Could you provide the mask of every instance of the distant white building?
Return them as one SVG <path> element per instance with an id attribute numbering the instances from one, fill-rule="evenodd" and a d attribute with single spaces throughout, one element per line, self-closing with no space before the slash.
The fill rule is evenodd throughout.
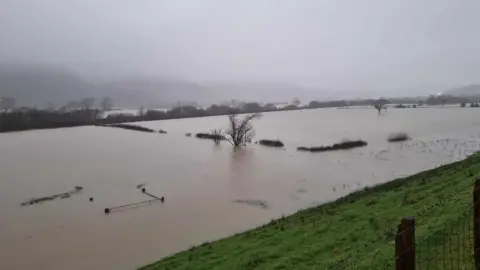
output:
<path id="1" fill-rule="evenodd" d="M 99 114 L 97 118 L 100 119 L 104 119 L 111 115 L 114 116 L 138 116 L 139 114 L 139 110 L 116 110 L 112 111 L 107 111 L 100 114 Z"/>
<path id="2" fill-rule="evenodd" d="M 273 105 L 278 109 L 281 109 L 289 105 L 292 105 L 289 103 L 277 103 Z"/>

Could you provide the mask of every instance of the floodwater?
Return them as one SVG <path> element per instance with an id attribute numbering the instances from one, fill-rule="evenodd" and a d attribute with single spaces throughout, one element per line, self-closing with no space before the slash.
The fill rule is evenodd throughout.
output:
<path id="1" fill-rule="evenodd" d="M 0 269 L 133 269 L 192 246 L 237 233 L 267 222 L 273 218 L 328 201 L 368 185 L 373 185 L 463 158 L 479 149 L 480 137 L 480 119 L 477 108 L 421 108 L 415 109 L 391 109 L 379 117 L 373 109 L 328 109 L 265 113 L 261 119 L 255 121 L 256 139 L 281 139 L 285 144 L 285 149 L 275 149 L 253 144 L 236 151 L 226 142 L 216 145 L 210 141 L 184 136 L 188 132 L 207 132 L 211 129 L 227 127 L 227 116 L 137 123 L 151 128 L 168 130 L 168 134 L 153 134 L 107 127 L 85 127 L 0 134 Z M 366 147 L 345 151 L 319 153 L 297 152 L 297 146 L 315 146 L 333 143 L 347 139 L 364 139 L 370 144 Z M 165 197 L 165 204 L 158 202 L 104 214 L 104 208 L 151 199 L 135 187 L 143 182 L 150 193 Z M 76 186 L 82 186 L 83 190 L 64 199 L 58 199 L 28 206 L 19 206 L 25 200 L 71 191 Z M 390 132 L 408 132 L 415 139 L 406 143 L 387 144 L 386 139 Z"/>

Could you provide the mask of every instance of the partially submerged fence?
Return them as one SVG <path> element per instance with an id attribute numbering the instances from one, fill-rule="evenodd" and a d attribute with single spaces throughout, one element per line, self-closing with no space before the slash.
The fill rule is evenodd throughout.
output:
<path id="1" fill-rule="evenodd" d="M 145 188 L 142 188 L 142 193 L 152 198 L 152 199 L 128 204 L 122 205 L 106 208 L 104 210 L 105 214 L 109 214 L 110 212 L 114 210 L 125 209 L 133 207 L 137 207 L 142 205 L 146 205 L 158 201 L 164 203 L 165 199 L 165 197 L 159 197 L 147 192 Z"/>
<path id="2" fill-rule="evenodd" d="M 473 189 L 472 201 L 467 205 L 462 206 L 460 211 L 452 218 L 445 222 L 439 217 L 434 216 L 427 220 L 421 218 L 429 214 L 429 209 L 424 209 L 415 216 L 402 218 L 398 225 L 385 231 L 386 239 L 378 244 L 371 250 L 359 257 L 342 260 L 331 267 L 331 269 L 388 269 L 403 270 L 442 269 L 480 269 L 480 178 L 473 183 L 450 195 L 439 203 L 448 208 L 454 206 L 456 195 L 467 188 Z M 374 239 L 371 243 L 365 243 L 366 247 L 373 243 L 378 243 L 378 239 Z M 375 260 L 381 260 L 381 258 L 391 258 L 384 262 Z M 421 230 L 417 224 L 422 224 Z"/>

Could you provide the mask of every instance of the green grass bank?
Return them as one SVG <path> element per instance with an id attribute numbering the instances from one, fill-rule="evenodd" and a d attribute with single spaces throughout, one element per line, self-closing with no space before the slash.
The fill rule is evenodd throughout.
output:
<path id="1" fill-rule="evenodd" d="M 398 179 L 353 193 L 333 202 L 300 211 L 290 216 L 280 218 L 255 229 L 223 239 L 186 250 L 141 268 L 145 270 L 162 269 L 321 269 L 351 269 L 354 262 L 356 269 L 382 269 L 387 264 L 394 261 L 394 237 L 398 223 L 404 216 L 416 216 L 416 238 L 420 239 L 435 235 L 440 238 L 445 236 L 445 225 L 462 218 L 460 214 L 468 211 L 472 201 L 473 183 L 480 170 L 480 155 L 476 154 L 464 160 L 419 173 L 409 177 Z M 472 232 L 467 229 L 461 232 L 467 234 Z M 428 248 L 435 251 L 435 246 Z M 462 215 L 468 218 L 472 215 Z"/>

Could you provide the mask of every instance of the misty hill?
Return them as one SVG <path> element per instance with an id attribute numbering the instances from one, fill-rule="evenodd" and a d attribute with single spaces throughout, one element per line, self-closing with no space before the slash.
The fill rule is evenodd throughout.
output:
<path id="1" fill-rule="evenodd" d="M 49 103 L 59 107 L 73 100 L 79 100 L 86 97 L 93 97 L 99 100 L 103 97 L 108 96 L 112 98 L 117 106 L 136 107 L 142 105 L 151 107 L 156 106 L 167 106 L 172 105 L 179 101 L 186 102 L 194 101 L 201 102 L 208 102 L 211 96 L 207 90 L 200 86 L 186 81 L 167 79 L 151 79 L 145 78 L 111 82 L 98 84 L 88 81 L 73 73 L 63 69 L 53 67 L 26 65 L 0 65 L 0 96 L 11 96 L 17 100 L 17 106 L 34 106 L 43 107 Z"/>
<path id="2" fill-rule="evenodd" d="M 91 84 L 72 73 L 65 70 L 42 66 L 6 65 L 0 65 L 0 96 L 10 96 L 16 98 L 18 106 L 43 106 L 47 103 L 52 103 L 58 106 L 64 104 L 70 100 L 78 99 L 92 95 L 95 87 Z"/>
<path id="3" fill-rule="evenodd" d="M 149 78 L 134 78 L 136 79 L 114 81 L 97 85 L 98 92 L 105 96 L 109 96 L 113 98 L 116 104 L 122 106 L 135 106 L 144 105 L 148 107 L 159 107 L 172 106 L 178 102 L 187 103 L 191 102 L 202 103 L 207 103 L 212 99 L 212 95 L 208 90 L 197 84 L 182 80 Z"/>
<path id="4" fill-rule="evenodd" d="M 235 99 L 240 101 L 263 102 L 280 102 L 291 101 L 295 96 L 303 101 L 319 98 L 317 89 L 304 88 L 293 83 L 265 81 L 236 81 L 195 83 L 190 81 L 166 78 L 139 78 L 123 79 L 99 83 L 87 80 L 67 70 L 55 67 L 27 65 L 0 65 L 0 96 L 11 96 L 17 100 L 17 106 L 32 106 L 43 107 L 49 103 L 59 107 L 73 100 L 79 100 L 86 97 L 95 97 L 97 101 L 106 96 L 111 97 L 116 106 L 129 107 L 138 107 L 142 105 L 149 107 L 167 107 L 174 106 L 180 102 L 184 104 L 194 103 L 203 104 L 218 103 Z"/>
<path id="5" fill-rule="evenodd" d="M 444 93 L 445 95 L 460 96 L 480 96 L 480 85 L 478 84 L 473 84 L 471 85 L 465 86 L 449 90 Z"/>

